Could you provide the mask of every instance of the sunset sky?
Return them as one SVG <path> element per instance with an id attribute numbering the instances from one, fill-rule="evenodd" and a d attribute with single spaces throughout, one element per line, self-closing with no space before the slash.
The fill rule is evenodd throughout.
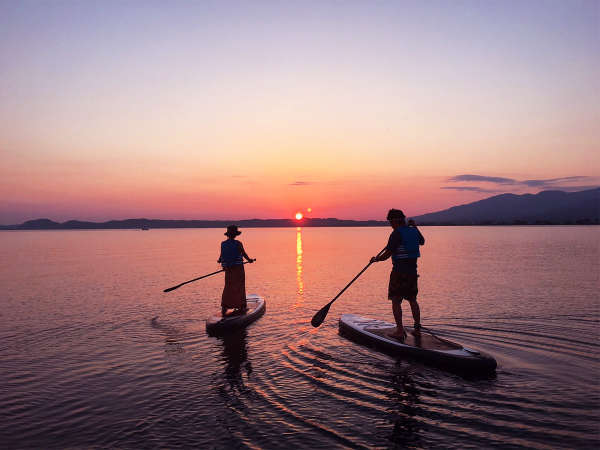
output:
<path id="1" fill-rule="evenodd" d="M 320 1 L 316 2 L 144 1 L 0 1 L 0 224 L 18 223 L 33 218 L 103 220 L 135 217 L 189 219 L 291 218 L 295 212 L 313 208 L 309 216 L 354 219 L 383 219 L 389 207 L 402 208 L 410 217 L 506 192 L 523 193 L 551 189 L 578 190 L 600 186 L 600 1 Z"/>

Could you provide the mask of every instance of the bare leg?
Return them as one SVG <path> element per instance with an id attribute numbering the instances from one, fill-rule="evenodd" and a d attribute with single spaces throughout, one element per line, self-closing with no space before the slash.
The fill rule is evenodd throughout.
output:
<path id="1" fill-rule="evenodd" d="M 410 306 L 411 306 L 411 310 L 415 325 L 416 324 L 420 324 L 420 308 L 416 298 L 413 300 L 409 300 Z"/>
<path id="2" fill-rule="evenodd" d="M 401 301 L 392 301 L 392 305 L 393 313 L 397 326 L 395 332 L 391 333 L 390 336 L 404 341 L 405 333 L 403 326 L 402 317 L 402 310 Z"/>

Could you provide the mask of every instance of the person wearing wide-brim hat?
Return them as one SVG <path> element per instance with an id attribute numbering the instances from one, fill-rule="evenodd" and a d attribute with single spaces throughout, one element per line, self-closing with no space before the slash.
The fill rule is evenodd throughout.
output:
<path id="1" fill-rule="evenodd" d="M 225 283 L 223 291 L 221 304 L 222 310 L 222 315 L 225 316 L 228 309 L 234 309 L 238 312 L 244 312 L 247 308 L 246 304 L 245 273 L 242 259 L 246 259 L 249 263 L 253 263 L 256 259 L 252 259 L 247 255 L 241 242 L 234 239 L 241 234 L 236 225 L 228 225 L 225 235 L 229 238 L 221 243 L 221 252 L 218 261 L 225 270 Z"/>

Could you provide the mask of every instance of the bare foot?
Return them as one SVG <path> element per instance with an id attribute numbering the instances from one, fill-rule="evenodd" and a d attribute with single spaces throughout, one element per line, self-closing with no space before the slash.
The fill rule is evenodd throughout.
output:
<path id="1" fill-rule="evenodd" d="M 388 336 L 392 338 L 396 339 L 402 342 L 404 342 L 405 339 L 407 335 L 403 328 L 400 329 L 400 331 L 397 327 L 394 332 L 388 333 Z"/>

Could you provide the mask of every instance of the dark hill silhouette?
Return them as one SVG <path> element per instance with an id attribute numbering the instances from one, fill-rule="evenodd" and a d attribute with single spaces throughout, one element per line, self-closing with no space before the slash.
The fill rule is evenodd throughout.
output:
<path id="1" fill-rule="evenodd" d="M 570 193 L 562 191 L 544 191 L 537 194 L 526 194 L 522 195 L 508 194 L 499 195 L 475 202 L 454 207 L 441 211 L 414 217 L 418 224 L 427 225 L 477 225 L 500 224 L 600 224 L 600 187 L 594 189 Z M 370 220 L 366 221 L 344 220 L 333 218 L 304 218 L 301 222 L 291 219 L 251 219 L 235 221 L 225 220 L 166 220 L 140 218 L 136 219 L 114 220 L 99 223 L 95 222 L 72 220 L 62 223 L 55 222 L 49 219 L 40 219 L 30 220 L 18 225 L 0 226 L 0 229 L 25 230 L 46 229 L 110 229 L 173 228 L 224 228 L 233 222 L 242 227 L 341 227 L 388 226 L 387 221 Z"/>
<path id="2" fill-rule="evenodd" d="M 29 220 L 20 225 L 15 225 L 16 228 L 21 229 L 57 229 L 61 228 L 61 224 L 46 218 L 41 219 Z"/>
<path id="3" fill-rule="evenodd" d="M 387 225 L 386 221 L 366 221 L 344 220 L 333 218 L 305 218 L 300 221 L 289 219 L 249 219 L 236 221 L 226 220 L 167 220 L 139 218 L 137 219 L 115 220 L 100 223 L 95 222 L 72 220 L 60 223 L 47 219 L 38 219 L 26 221 L 22 224 L 0 227 L 6 229 L 34 230 L 35 229 L 104 229 L 179 228 L 224 228 L 233 223 L 245 228 L 254 227 L 341 227 L 364 226 L 378 226 Z"/>
<path id="4" fill-rule="evenodd" d="M 598 224 L 600 219 L 600 188 L 588 190 L 570 193 L 562 191 L 543 191 L 537 194 L 526 194 L 522 195 L 508 194 L 502 194 L 468 204 L 457 206 L 441 211 L 422 215 L 414 218 L 419 224 L 526 224 L 547 223 L 551 224 L 590 223 Z"/>

